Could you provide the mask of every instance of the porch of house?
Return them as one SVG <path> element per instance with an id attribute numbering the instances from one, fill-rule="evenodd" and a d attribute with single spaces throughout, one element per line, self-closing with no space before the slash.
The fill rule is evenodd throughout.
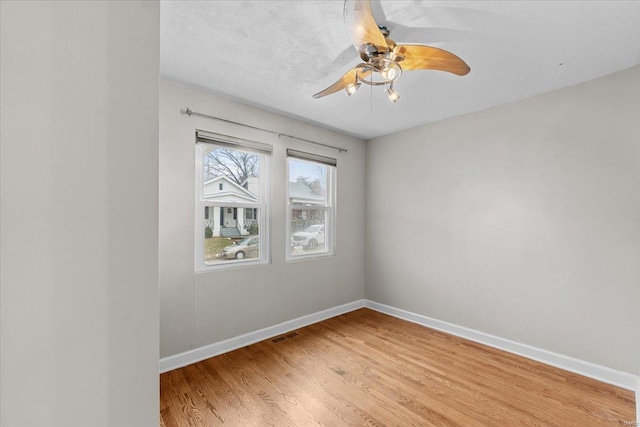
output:
<path id="1" fill-rule="evenodd" d="M 236 238 L 251 234 L 250 230 L 258 225 L 257 214 L 257 209 L 247 208 L 215 207 L 205 207 L 205 226 L 211 229 L 213 237 L 221 237 Z"/>

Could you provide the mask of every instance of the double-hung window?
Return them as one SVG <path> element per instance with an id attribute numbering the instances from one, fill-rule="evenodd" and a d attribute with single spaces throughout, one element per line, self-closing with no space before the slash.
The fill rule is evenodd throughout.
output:
<path id="1" fill-rule="evenodd" d="M 267 186 L 271 146 L 260 143 L 197 130 L 196 161 L 196 270 L 216 269 L 240 264 L 263 263 L 268 261 L 268 199 Z"/>
<path id="2" fill-rule="evenodd" d="M 335 254 L 335 215 L 336 159 L 289 149 L 287 153 L 287 240 L 288 244 L 287 259 L 291 260 L 330 255 Z"/>

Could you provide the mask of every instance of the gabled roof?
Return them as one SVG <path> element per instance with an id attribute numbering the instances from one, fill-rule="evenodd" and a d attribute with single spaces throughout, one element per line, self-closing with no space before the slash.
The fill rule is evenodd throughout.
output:
<path id="1" fill-rule="evenodd" d="M 309 186 L 302 182 L 290 181 L 289 184 L 289 195 L 291 203 L 308 204 L 317 205 L 321 205 L 325 203 L 325 197 L 314 192 Z"/>
<path id="2" fill-rule="evenodd" d="M 212 200 L 220 199 L 222 201 L 228 201 L 230 196 L 234 196 L 250 202 L 258 202 L 258 196 L 244 188 L 225 176 L 222 175 L 209 180 L 203 183 L 203 187 L 219 182 L 223 182 L 227 183 L 231 186 L 231 190 L 225 191 L 217 191 L 214 193 L 204 193 L 203 196 L 205 199 Z"/>

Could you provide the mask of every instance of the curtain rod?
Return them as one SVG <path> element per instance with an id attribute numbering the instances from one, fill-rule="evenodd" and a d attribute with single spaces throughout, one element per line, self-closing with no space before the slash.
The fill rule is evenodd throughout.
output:
<path id="1" fill-rule="evenodd" d="M 188 108 L 181 110 L 181 114 L 191 116 L 195 116 L 209 119 L 216 120 L 241 126 L 266 132 L 277 135 L 280 137 L 284 136 L 290 138 L 318 145 L 337 150 L 340 152 L 348 153 L 347 149 L 322 143 L 298 137 L 294 136 L 284 133 L 277 132 L 259 127 L 245 124 L 234 121 L 221 118 L 201 113 L 196 112 Z"/>

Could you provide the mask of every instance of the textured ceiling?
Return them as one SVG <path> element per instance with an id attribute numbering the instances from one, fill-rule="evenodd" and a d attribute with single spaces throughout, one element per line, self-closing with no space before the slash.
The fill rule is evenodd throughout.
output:
<path id="1" fill-rule="evenodd" d="M 343 1 L 163 1 L 161 8 L 161 74 L 164 79 L 221 94 L 247 104 L 278 112 L 367 139 L 449 117 L 480 110 L 578 83 L 640 64 L 640 1 L 371 1 L 378 24 L 387 26 L 395 42 L 425 44 L 449 50 L 464 59 L 472 68 L 469 75 L 462 77 L 443 72 L 422 70 L 405 72 L 393 87 L 402 95 L 398 104 L 391 104 L 382 89 L 363 85 L 351 98 L 344 91 L 319 99 L 312 99 L 312 95 L 330 85 L 359 61 L 344 25 Z"/>

